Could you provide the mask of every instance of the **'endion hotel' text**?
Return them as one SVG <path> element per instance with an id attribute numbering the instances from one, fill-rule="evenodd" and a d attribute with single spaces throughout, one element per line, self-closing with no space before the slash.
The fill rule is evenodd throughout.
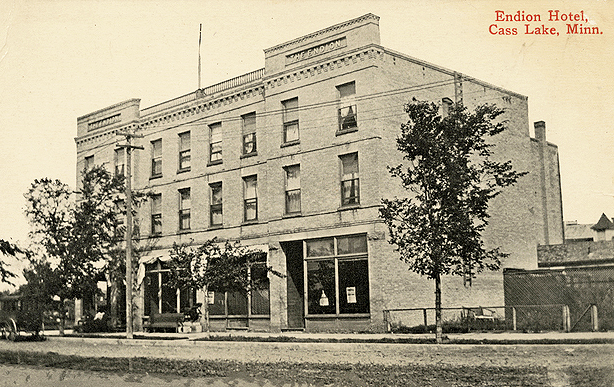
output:
<path id="1" fill-rule="evenodd" d="M 595 35 L 604 33 L 599 28 L 592 23 L 588 25 L 589 21 L 583 10 L 579 12 L 569 12 L 558 10 L 548 10 L 546 15 L 531 13 L 525 13 L 525 11 L 517 11 L 513 13 L 497 10 L 495 13 L 495 24 L 491 24 L 488 29 L 489 33 L 493 35 L 516 35 L 520 34 L 531 35 L 540 35 L 557 36 L 561 33 L 569 35 Z M 509 26 L 510 21 L 512 23 L 522 23 L 522 26 Z M 543 23 L 559 23 L 555 25 L 551 24 L 540 24 Z"/>

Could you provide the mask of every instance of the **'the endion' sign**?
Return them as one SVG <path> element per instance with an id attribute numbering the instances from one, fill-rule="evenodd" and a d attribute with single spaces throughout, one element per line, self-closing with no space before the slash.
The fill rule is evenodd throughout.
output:
<path id="1" fill-rule="evenodd" d="M 329 52 L 338 49 L 345 47 L 347 44 L 346 39 L 347 38 L 343 37 L 332 41 L 292 54 L 286 56 L 286 65 L 287 65 L 303 60 Z"/>

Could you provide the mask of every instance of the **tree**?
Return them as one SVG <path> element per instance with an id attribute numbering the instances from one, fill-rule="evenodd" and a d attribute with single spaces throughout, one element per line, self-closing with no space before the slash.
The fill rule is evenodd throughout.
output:
<path id="1" fill-rule="evenodd" d="M 197 247 L 174 244 L 170 252 L 171 259 L 169 263 L 170 275 L 169 281 L 164 285 L 173 288 L 203 289 L 206 293 L 212 289 L 227 291 L 240 291 L 248 293 L 262 284 L 260 279 L 250 278 L 250 269 L 255 265 L 263 265 L 267 271 L 279 276 L 284 276 L 266 264 L 266 253 L 246 246 L 242 246 L 237 242 L 232 243 L 228 240 L 224 243 L 216 238 L 214 238 Z M 203 307 L 207 326 L 209 330 L 208 309 L 206 301 Z"/>
<path id="2" fill-rule="evenodd" d="M 91 298 L 97 290 L 96 283 L 100 275 L 109 267 L 120 266 L 112 263 L 112 250 L 117 247 L 122 240 L 122 231 L 118 221 L 121 215 L 117 207 L 123 188 L 124 180 L 122 176 L 114 176 L 101 166 L 96 166 L 82 173 L 81 199 L 76 205 L 72 200 L 72 191 L 68 186 L 60 181 L 46 178 L 34 181 L 25 196 L 27 201 L 26 214 L 32 227 L 30 236 L 34 243 L 42 247 L 43 254 L 42 261 L 36 265 L 44 265 L 48 260 L 51 273 L 46 273 L 58 279 L 61 286 L 56 288 L 46 287 L 46 291 L 55 292 L 46 296 L 58 296 L 62 301 L 75 298 Z M 41 280 L 36 275 L 32 274 L 31 279 Z M 38 270 L 32 269 L 34 273 L 42 274 Z M 34 266 L 41 270 L 44 266 Z"/>
<path id="3" fill-rule="evenodd" d="M 7 241 L 0 239 L 0 254 L 4 256 L 11 256 L 16 257 L 18 253 L 23 253 L 23 251 L 17 246 Z M 6 283 L 10 285 L 14 285 L 11 279 L 16 278 L 16 274 L 9 270 L 7 264 L 0 259 L 0 282 Z"/>
<path id="4" fill-rule="evenodd" d="M 503 188 L 515 184 L 524 173 L 514 171 L 510 161 L 498 162 L 493 159 L 493 145 L 488 139 L 501 133 L 506 129 L 505 123 L 497 119 L 504 111 L 493 105 L 480 105 L 472 113 L 460 104 L 451 106 L 447 117 L 441 117 L 437 104 L 414 100 L 404 106 L 410 120 L 401 126 L 401 133 L 397 140 L 397 149 L 402 153 L 405 164 L 388 168 L 391 175 L 400 179 L 403 187 L 413 195 L 407 197 L 382 200 L 383 206 L 379 211 L 389 230 L 389 242 L 395 246 L 402 260 L 409 265 L 409 269 L 435 281 L 436 339 L 439 344 L 442 340 L 441 301 L 441 275 L 451 275 L 472 277 L 486 269 L 498 270 L 501 262 L 507 255 L 498 248 L 487 250 L 482 240 L 482 233 L 488 224 L 488 202 L 499 195 Z"/>

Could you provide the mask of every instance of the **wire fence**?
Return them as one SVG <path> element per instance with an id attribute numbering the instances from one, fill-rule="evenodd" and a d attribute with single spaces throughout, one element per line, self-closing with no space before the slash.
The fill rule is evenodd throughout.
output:
<path id="1" fill-rule="evenodd" d="M 444 333 L 464 333 L 474 331 L 523 331 L 528 332 L 551 331 L 570 331 L 578 327 L 582 323 L 586 323 L 590 330 L 598 330 L 598 313 L 596 305 L 588 305 L 583 314 L 576 321 L 572 321 L 569 306 L 565 304 L 547 304 L 542 305 L 486 306 L 473 306 L 442 308 L 442 327 Z M 388 332 L 401 333 L 426 333 L 435 331 L 435 308 L 399 308 L 384 310 L 384 321 Z"/>

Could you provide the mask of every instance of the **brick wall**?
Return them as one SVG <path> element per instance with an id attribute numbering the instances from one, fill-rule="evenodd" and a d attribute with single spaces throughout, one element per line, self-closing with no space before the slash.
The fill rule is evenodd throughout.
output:
<path id="1" fill-rule="evenodd" d="M 547 245 L 540 245 L 537 249 L 539 264 L 554 264 L 559 263 L 563 266 L 567 262 L 596 261 L 614 259 L 614 241 L 586 241 L 567 244 Z"/>

